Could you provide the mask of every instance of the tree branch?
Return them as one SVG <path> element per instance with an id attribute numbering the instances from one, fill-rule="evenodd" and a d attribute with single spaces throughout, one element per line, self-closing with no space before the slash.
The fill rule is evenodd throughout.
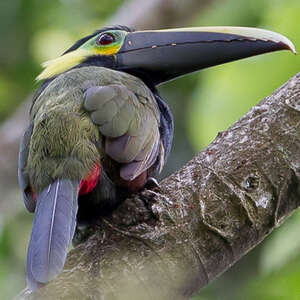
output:
<path id="1" fill-rule="evenodd" d="M 147 190 L 127 200 L 110 216 L 100 221 L 94 233 L 87 242 L 80 245 L 70 252 L 64 271 L 58 278 L 33 294 L 23 293 L 22 299 L 166 299 L 186 299 L 226 270 L 262 240 L 300 205 L 300 73 L 271 95 L 262 101 L 225 132 L 221 132 L 211 144 L 180 170 L 162 182 L 160 188 L 152 191 Z"/>

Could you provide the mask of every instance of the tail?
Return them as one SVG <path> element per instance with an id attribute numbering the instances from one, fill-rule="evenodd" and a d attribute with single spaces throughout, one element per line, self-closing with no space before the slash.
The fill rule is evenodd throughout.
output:
<path id="1" fill-rule="evenodd" d="M 76 216 L 78 208 L 78 204 L 77 200 L 78 196 L 79 181 L 62 179 L 58 179 L 37 195 L 37 203 L 27 257 L 27 282 L 29 289 L 34 290 L 57 276 L 62 271 L 66 258 L 68 248 L 72 240 L 75 231 L 76 223 Z"/>

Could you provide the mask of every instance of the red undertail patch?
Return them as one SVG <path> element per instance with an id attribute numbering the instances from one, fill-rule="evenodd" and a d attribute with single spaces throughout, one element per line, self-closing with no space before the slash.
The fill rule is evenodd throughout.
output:
<path id="1" fill-rule="evenodd" d="M 93 170 L 80 182 L 79 189 L 79 195 L 83 195 L 87 194 L 93 190 L 96 186 L 97 185 L 100 174 L 100 165 L 96 164 Z"/>

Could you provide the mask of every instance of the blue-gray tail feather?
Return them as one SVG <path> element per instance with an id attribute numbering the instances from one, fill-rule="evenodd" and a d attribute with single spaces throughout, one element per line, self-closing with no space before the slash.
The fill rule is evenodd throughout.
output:
<path id="1" fill-rule="evenodd" d="M 62 179 L 58 179 L 37 195 L 37 204 L 34 219 L 32 232 L 28 250 L 27 261 L 27 282 L 29 289 L 34 290 L 50 280 L 54 278 L 62 271 L 66 258 L 68 248 L 72 240 L 75 231 L 76 223 L 76 216 L 78 208 L 78 195 L 79 181 Z"/>

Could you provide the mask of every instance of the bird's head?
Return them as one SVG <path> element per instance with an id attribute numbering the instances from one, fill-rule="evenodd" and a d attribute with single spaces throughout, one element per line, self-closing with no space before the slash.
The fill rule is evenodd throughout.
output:
<path id="1" fill-rule="evenodd" d="M 281 50 L 292 50 L 295 54 L 295 48 L 291 41 L 282 35 L 271 31 L 256 28 L 238 27 L 201 27 L 146 31 L 134 31 L 124 26 L 104 28 L 78 41 L 61 56 L 43 64 L 44 69 L 37 79 L 44 80 L 52 78 L 73 68 L 91 65 L 105 67 L 129 73 L 139 77 L 145 81 L 151 81 L 152 84 L 157 85 L 180 76 L 212 66 L 239 59 L 264 53 Z"/>

